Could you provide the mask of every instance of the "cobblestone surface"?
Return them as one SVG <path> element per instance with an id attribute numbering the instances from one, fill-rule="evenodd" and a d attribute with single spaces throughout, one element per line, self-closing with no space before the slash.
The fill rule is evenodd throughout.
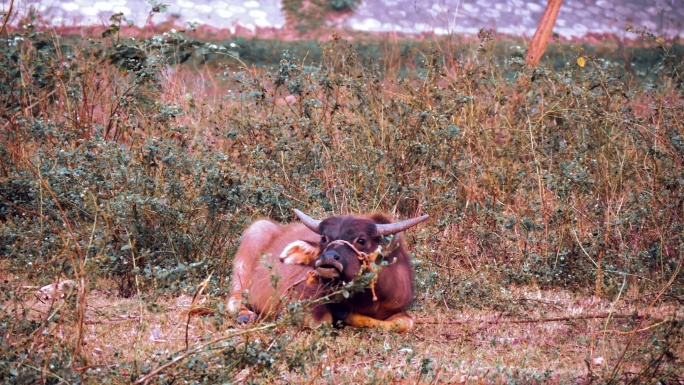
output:
<path id="1" fill-rule="evenodd" d="M 532 36 L 546 4 L 545 0 L 364 0 L 352 13 L 341 22 L 343 27 L 361 31 L 384 32 L 420 33 L 433 31 L 437 33 L 476 33 L 480 27 L 490 28 L 501 33 Z M 627 23 L 638 27 L 646 27 L 669 36 L 678 36 L 684 32 L 684 0 L 564 0 L 554 31 L 566 38 L 581 37 L 589 33 L 603 34 L 607 33 L 622 34 Z M 252 30 L 259 28 L 281 28 L 286 24 L 279 0 L 163 0 L 169 6 L 166 13 L 154 15 L 152 21 L 157 24 L 171 19 L 180 27 L 185 27 L 189 21 L 234 31 L 237 26 Z M 82 0 L 15 0 L 15 7 L 22 12 L 32 7 L 49 18 L 54 25 L 106 25 L 112 13 L 121 12 L 138 26 L 142 26 L 148 17 L 151 6 L 147 2 L 139 0 L 110 0 L 104 1 Z M 6 12 L 10 0 L 2 0 L 2 10 Z"/>

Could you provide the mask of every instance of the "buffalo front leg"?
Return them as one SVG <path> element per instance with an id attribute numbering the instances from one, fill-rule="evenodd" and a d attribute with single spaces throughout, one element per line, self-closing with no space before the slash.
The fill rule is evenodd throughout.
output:
<path id="1" fill-rule="evenodd" d="M 264 246 L 270 243 L 281 231 L 281 227 L 273 222 L 266 220 L 260 220 L 250 225 L 243 235 L 241 242 L 234 259 L 231 278 L 231 290 L 227 305 L 229 313 L 235 315 L 239 313 L 239 317 L 244 319 L 244 316 L 252 317 L 248 309 L 243 306 L 243 298 L 247 295 L 252 282 L 252 275 L 263 253 Z"/>
<path id="2" fill-rule="evenodd" d="M 413 319 L 405 313 L 398 313 L 384 320 L 380 320 L 364 315 L 353 313 L 348 316 L 344 321 L 345 324 L 355 327 L 378 328 L 382 328 L 393 331 L 402 333 L 411 331 L 413 329 L 414 323 Z"/>

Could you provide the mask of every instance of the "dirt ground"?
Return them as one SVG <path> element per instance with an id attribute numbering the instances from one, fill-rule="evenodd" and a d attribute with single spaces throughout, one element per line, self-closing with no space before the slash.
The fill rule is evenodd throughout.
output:
<path id="1" fill-rule="evenodd" d="M 375 380 L 399 383 L 504 383 L 510 379 L 549 383 L 574 383 L 596 379 L 609 379 L 617 373 L 640 373 L 651 359 L 648 346 L 656 331 L 671 320 L 683 319 L 682 309 L 674 304 L 651 305 L 652 299 L 624 295 L 611 301 L 559 290 L 541 290 L 531 287 L 521 287 L 503 293 L 516 311 L 478 310 L 464 303 L 460 310 L 419 297 L 410 312 L 416 322 L 416 329 L 409 333 L 399 334 L 378 330 L 343 328 L 323 340 L 325 351 L 308 375 L 310 383 L 355 383 Z M 99 367 L 137 360 L 158 369 L 157 357 L 184 351 L 216 341 L 250 333 L 257 335 L 272 326 L 267 322 L 240 326 L 231 317 L 213 313 L 224 298 L 206 296 L 195 298 L 189 296 L 123 299 L 102 291 L 88 292 L 84 326 L 84 346 L 82 352 L 86 362 Z M 64 285 L 55 293 L 52 288 L 25 287 L 33 294 L 31 298 L 6 308 L 6 312 L 25 311 L 31 319 L 44 320 L 61 314 L 62 320 L 49 324 L 49 333 L 59 339 L 73 338 L 77 328 L 75 317 L 65 312 L 74 302 L 70 285 Z M 316 336 L 316 331 L 291 325 L 278 325 L 280 332 L 290 337 L 292 348 L 309 345 Z M 283 372 L 276 382 L 300 382 L 300 374 Z M 252 375 L 248 367 L 237 374 L 237 380 L 244 382 Z M 679 358 L 665 364 L 675 367 L 684 365 Z"/>

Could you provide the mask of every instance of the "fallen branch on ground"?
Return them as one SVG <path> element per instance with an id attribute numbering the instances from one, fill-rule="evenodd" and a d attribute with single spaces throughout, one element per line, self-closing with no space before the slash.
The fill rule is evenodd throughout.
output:
<path id="1" fill-rule="evenodd" d="M 136 385 L 143 384 L 164 370 L 175 365 L 190 356 L 197 353 L 210 346 L 217 343 L 239 336 L 251 333 L 275 328 L 280 323 L 276 322 L 272 323 L 250 329 L 244 330 L 221 337 L 215 339 L 189 350 L 186 349 L 185 353 L 179 355 L 167 363 L 158 367 L 150 372 L 150 373 L 142 377 L 132 384 Z"/>
<path id="2" fill-rule="evenodd" d="M 91 325 L 98 324 L 112 324 L 124 322 L 137 321 L 141 320 L 139 315 L 123 315 L 115 317 L 104 319 L 99 319 L 85 320 L 85 324 Z"/>
<path id="3" fill-rule="evenodd" d="M 607 314 L 587 315 L 556 317 L 546 318 L 524 319 L 500 320 L 502 319 L 491 320 L 482 322 L 489 323 L 497 323 L 501 322 L 522 324 L 527 323 L 559 322 L 593 319 L 602 319 L 609 318 L 620 319 L 629 318 L 640 319 L 646 317 L 637 313 L 627 314 L 613 314 L 605 313 Z M 447 320 L 443 321 L 419 320 L 414 322 L 417 324 L 464 324 L 472 322 L 472 320 L 456 321 Z"/>

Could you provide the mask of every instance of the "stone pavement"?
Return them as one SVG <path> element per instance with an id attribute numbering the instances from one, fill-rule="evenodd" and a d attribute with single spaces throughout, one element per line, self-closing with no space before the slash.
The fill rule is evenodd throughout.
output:
<path id="1" fill-rule="evenodd" d="M 546 4 L 546 0 L 362 0 L 361 4 L 341 22 L 342 27 L 360 31 L 414 33 L 435 32 L 439 34 L 450 33 L 463 33 L 476 34 L 481 26 L 501 33 L 532 36 Z M 589 33 L 600 34 L 610 33 L 620 35 L 628 23 L 638 27 L 646 27 L 669 36 L 680 36 L 684 30 L 684 0 L 564 0 L 554 31 L 565 38 L 582 37 Z M 179 27 L 186 27 L 188 22 L 192 22 L 233 31 L 239 26 L 251 30 L 259 28 L 281 28 L 286 24 L 279 0 L 162 0 L 169 6 L 166 13 L 154 15 L 152 22 L 159 23 L 172 18 Z M 151 6 L 147 1 L 137 0 L 15 0 L 15 10 L 26 11 L 30 6 L 49 18 L 53 25 L 107 25 L 109 16 L 116 12 L 123 12 L 125 17 L 141 27 L 148 17 Z M 1 0 L 3 12 L 7 10 L 10 0 Z"/>

